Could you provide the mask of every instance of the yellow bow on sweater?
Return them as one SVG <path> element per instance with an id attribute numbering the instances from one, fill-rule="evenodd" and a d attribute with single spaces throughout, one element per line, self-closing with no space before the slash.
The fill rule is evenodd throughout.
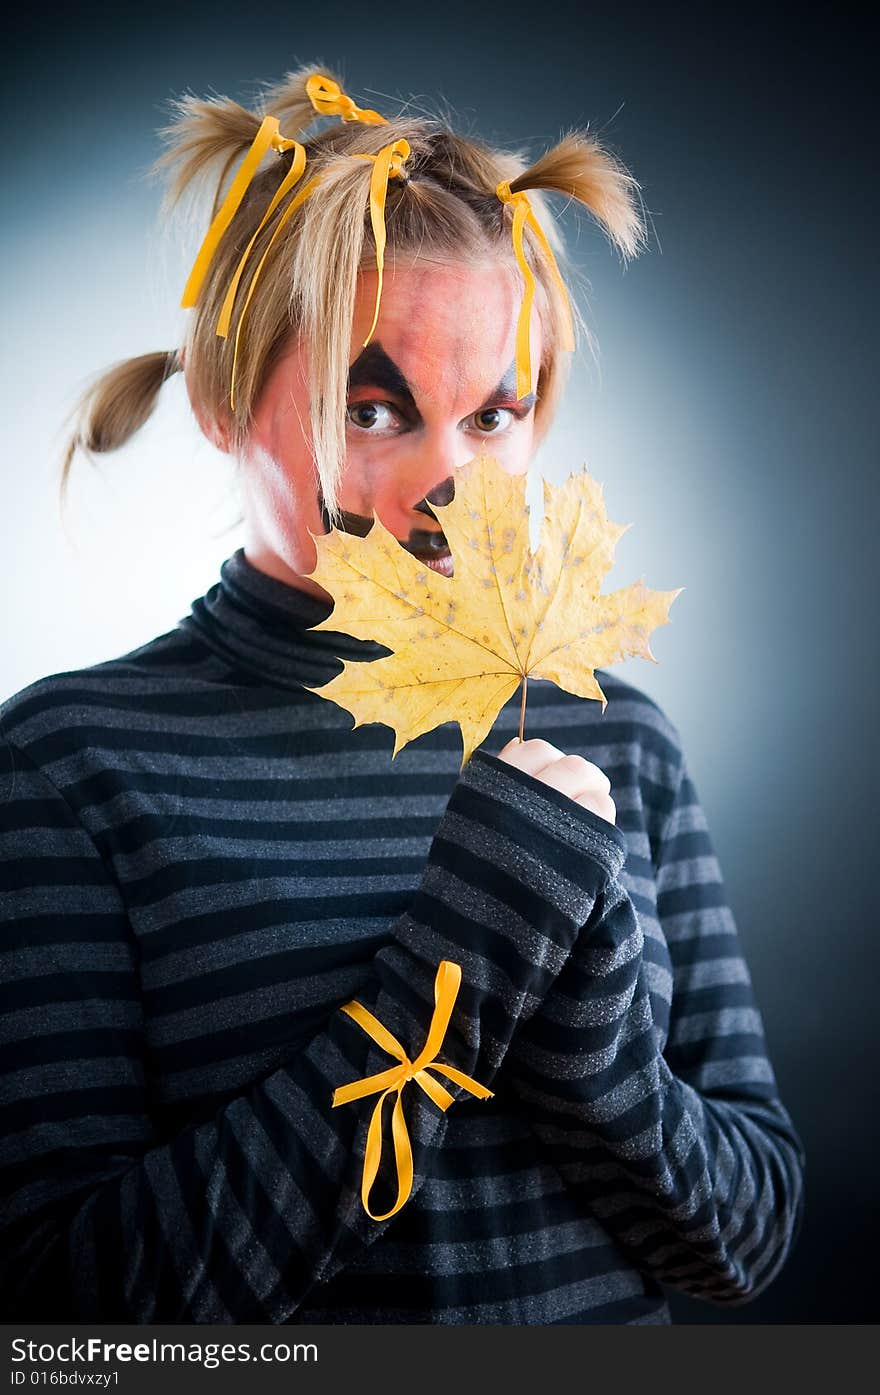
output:
<path id="1" fill-rule="evenodd" d="M 334 1093 L 332 1107 L 381 1091 L 372 1115 L 367 1136 L 361 1193 L 364 1209 L 373 1220 L 382 1221 L 394 1214 L 404 1205 L 411 1192 L 414 1173 L 412 1151 L 402 1105 L 402 1091 L 407 1082 L 414 1079 L 444 1113 L 454 1101 L 454 1097 L 426 1072 L 437 1070 L 480 1098 L 492 1098 L 493 1092 L 460 1071 L 435 1059 L 444 1037 L 461 981 L 461 966 L 445 959 L 440 963 L 435 981 L 435 1007 L 425 1044 L 415 1061 L 411 1062 L 399 1042 L 367 1009 L 354 1000 L 341 1009 L 358 1022 L 378 1044 L 401 1063 L 387 1070 L 337 1088 Z M 379 1167 L 382 1149 L 382 1108 L 386 1097 L 395 1091 L 397 1096 L 392 1115 L 392 1133 L 398 1177 L 398 1195 L 395 1205 L 386 1213 L 375 1215 L 369 1209 L 369 1195 Z"/>

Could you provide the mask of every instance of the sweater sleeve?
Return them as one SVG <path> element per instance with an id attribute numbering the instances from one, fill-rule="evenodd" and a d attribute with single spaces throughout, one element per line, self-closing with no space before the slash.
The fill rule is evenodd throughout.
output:
<path id="1" fill-rule="evenodd" d="M 24 750 L 0 740 L 0 1195 L 0 1300 L 9 1320 L 99 1320 L 141 1322 L 282 1322 L 291 1318 L 315 1282 L 328 1279 L 388 1228 L 364 1212 L 360 1193 L 367 1132 L 375 1096 L 332 1107 L 333 1089 L 396 1064 L 339 1005 L 312 1039 L 291 1049 L 291 1060 L 219 1108 L 214 1116 L 161 1140 L 154 1127 L 136 941 L 119 885 L 73 807 Z M 568 957 L 581 926 L 619 862 L 596 817 L 561 796 L 530 797 L 512 767 L 477 751 L 454 786 L 410 906 L 389 929 L 389 941 L 371 960 L 358 998 L 415 1058 L 423 1045 L 434 1006 L 434 982 L 440 961 L 451 958 L 463 968 L 459 994 L 438 1058 L 491 1088 L 516 1026 L 534 1013 Z M 415 1163 L 412 1196 L 422 1183 L 429 1153 L 442 1144 L 448 1116 L 411 1081 L 401 1094 Z M 371 1200 L 373 1214 L 385 1212 L 397 1191 L 388 1146 Z M 471 1094 L 443 1078 L 454 1102 Z"/>
<path id="2" fill-rule="evenodd" d="M 505 1067 L 535 1131 L 565 1181 L 643 1270 L 672 1288 L 717 1304 L 736 1305 L 753 1299 L 778 1275 L 801 1228 L 805 1150 L 782 1102 L 768 1055 L 762 1021 L 701 804 L 683 756 L 674 795 L 655 864 L 659 916 L 673 966 L 673 990 L 668 1038 L 655 1018 L 644 936 L 633 901 L 616 878 L 605 887 L 569 959 L 532 1021 L 518 1035 Z"/>

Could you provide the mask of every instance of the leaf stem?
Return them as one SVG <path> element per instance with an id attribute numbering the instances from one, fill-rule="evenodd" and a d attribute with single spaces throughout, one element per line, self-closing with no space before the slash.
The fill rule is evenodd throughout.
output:
<path id="1" fill-rule="evenodd" d="M 521 743 L 524 738 L 524 726 L 526 706 L 528 676 L 524 674 L 522 681 L 522 693 L 520 717 L 519 731 L 518 735 Z"/>

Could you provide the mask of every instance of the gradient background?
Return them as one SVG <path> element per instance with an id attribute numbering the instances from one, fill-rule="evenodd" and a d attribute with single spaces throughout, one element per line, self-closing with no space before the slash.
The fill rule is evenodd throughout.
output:
<path id="1" fill-rule="evenodd" d="M 159 237 L 159 186 L 144 179 L 170 97 L 188 90 L 252 101 L 256 86 L 307 60 L 336 67 L 359 103 L 387 109 L 404 101 L 449 112 L 458 128 L 536 156 L 572 125 L 589 123 L 639 180 L 651 224 L 651 250 L 625 269 L 586 213 L 555 208 L 587 290 L 578 297 L 601 349 L 600 371 L 582 349 L 563 412 L 536 463 L 554 483 L 585 462 L 603 484 L 610 518 L 631 523 L 605 590 L 644 576 L 649 587 L 687 587 L 651 643 L 659 665 L 632 659 L 616 670 L 656 698 L 679 728 L 702 797 L 761 1006 L 779 1086 L 808 1146 L 807 1221 L 784 1274 L 754 1303 L 729 1311 L 672 1294 L 676 1322 L 843 1323 L 877 1320 L 877 1126 L 870 1100 L 876 1077 L 877 898 L 868 882 L 877 835 L 877 625 L 870 624 L 876 549 L 876 126 L 869 94 L 874 52 L 840 5 L 822 17 L 757 7 L 594 6 L 446 3 L 441 12 L 346 3 L 153 4 L 124 11 L 85 4 L 18 12 L 3 97 L 6 208 L 2 338 L 5 433 L 1 533 L 5 579 L 0 698 L 45 674 L 105 660 L 168 630 L 217 576 L 220 562 L 240 544 L 229 463 L 198 434 L 178 374 L 148 425 L 118 454 L 76 463 L 67 526 L 60 522 L 55 490 L 64 419 L 89 375 L 118 359 L 178 343 L 184 318 L 177 301 L 208 216 L 194 241 Z"/>

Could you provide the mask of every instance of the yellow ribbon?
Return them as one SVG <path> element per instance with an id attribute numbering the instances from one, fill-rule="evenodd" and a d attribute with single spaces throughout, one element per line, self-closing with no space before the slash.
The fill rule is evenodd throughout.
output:
<path id="1" fill-rule="evenodd" d="M 233 303 L 244 268 L 257 237 L 283 199 L 299 180 L 305 170 L 306 158 L 305 148 L 297 142 L 291 142 L 295 149 L 294 159 L 288 172 L 272 199 L 261 221 L 243 253 L 227 291 L 217 324 L 217 334 L 225 338 L 228 334 Z"/>
<path id="2" fill-rule="evenodd" d="M 364 345 L 368 344 L 377 323 L 381 298 L 386 237 L 384 214 L 388 180 L 395 176 L 405 177 L 403 166 L 410 153 L 410 146 L 404 139 L 382 148 L 378 155 L 357 154 L 352 157 L 374 161 L 370 187 L 371 218 L 376 246 L 378 281 L 373 322 Z M 282 214 L 252 277 L 238 321 L 235 338 L 230 395 L 230 408 L 235 411 L 235 387 L 241 334 L 246 313 L 264 264 L 275 240 L 294 211 L 307 199 L 321 180 L 319 174 L 314 176 L 290 202 Z M 227 336 L 234 298 L 245 263 L 257 236 L 282 199 L 300 177 L 305 164 L 305 150 L 300 146 L 289 171 L 246 249 L 228 290 L 221 312 L 216 332 L 223 337 Z"/>
<path id="3" fill-rule="evenodd" d="M 384 215 L 389 177 L 408 178 L 402 167 L 411 152 L 409 144 L 404 138 L 386 146 L 375 156 L 361 153 L 355 154 L 351 157 L 375 161 L 370 186 L 370 214 L 376 248 L 378 280 L 373 321 L 363 347 L 368 345 L 375 329 L 379 314 L 383 280 L 384 256 L 386 241 L 386 232 Z"/>
<path id="4" fill-rule="evenodd" d="M 532 390 L 532 380 L 530 346 L 530 317 L 535 288 L 535 278 L 526 258 L 523 243 L 523 227 L 527 223 L 537 238 L 543 250 L 551 272 L 559 288 L 566 311 L 566 321 L 562 347 L 571 352 L 575 348 L 573 327 L 567 291 L 548 241 L 534 214 L 526 191 L 512 193 L 509 181 L 500 181 L 496 187 L 497 197 L 503 202 L 513 205 L 513 223 L 512 232 L 514 251 L 525 281 L 525 289 L 517 327 L 516 346 L 516 395 L 519 400 Z"/>
<path id="5" fill-rule="evenodd" d="M 346 95 L 332 78 L 318 73 L 309 77 L 306 84 L 307 93 L 316 111 L 323 115 L 338 115 L 345 121 L 357 121 L 367 124 L 388 124 L 385 118 L 373 110 L 359 108 L 350 97 Z"/>
<path id="6" fill-rule="evenodd" d="M 399 1042 L 371 1013 L 355 1000 L 342 1007 L 384 1050 L 397 1058 L 400 1064 L 387 1070 L 337 1088 L 333 1096 L 333 1107 L 382 1091 L 373 1111 L 367 1135 L 361 1195 L 364 1209 L 373 1220 L 382 1221 L 396 1213 L 410 1196 L 413 1179 L 413 1158 L 402 1105 L 402 1091 L 407 1081 L 414 1079 L 444 1113 L 454 1101 L 454 1097 L 426 1072 L 432 1069 L 440 1072 L 480 1098 L 490 1098 L 494 1093 L 455 1068 L 438 1062 L 434 1058 L 442 1043 L 461 981 L 461 966 L 445 959 L 440 963 L 435 981 L 435 1008 L 424 1047 L 414 1062 L 410 1062 Z M 398 1176 L 398 1196 L 394 1206 L 383 1215 L 374 1215 L 369 1208 L 369 1195 L 379 1167 L 382 1149 L 382 1109 L 386 1096 L 397 1091 L 392 1117 L 392 1132 Z"/>
<path id="7" fill-rule="evenodd" d="M 266 116 L 263 121 L 201 245 L 183 292 L 181 307 L 188 308 L 194 306 L 217 247 L 238 209 L 265 154 L 271 148 L 280 154 L 292 148 L 295 153 L 289 169 L 243 254 L 228 288 L 218 320 L 216 332 L 221 337 L 228 337 L 233 306 L 241 278 L 256 239 L 282 201 L 302 177 L 306 162 L 306 150 L 298 141 L 281 136 L 278 117 Z M 366 124 L 387 124 L 386 119 L 374 111 L 359 108 L 339 87 L 334 80 L 323 75 L 314 75 L 307 80 L 307 92 L 316 110 L 322 114 L 337 114 L 347 121 L 360 121 Z M 301 192 L 286 210 L 258 266 L 249 288 L 236 333 L 230 392 L 230 408 L 235 408 L 235 385 L 242 323 L 257 280 L 275 236 L 291 214 L 309 195 L 318 181 L 315 177 Z"/>
<path id="8" fill-rule="evenodd" d="M 295 168 L 301 150 L 303 155 L 295 178 L 301 174 L 305 155 L 303 148 L 296 142 L 280 136 L 278 117 L 267 116 L 263 121 L 204 239 L 189 276 L 181 301 L 181 306 L 186 309 L 194 305 L 208 268 L 218 245 L 240 204 L 264 156 L 270 147 L 281 153 L 291 148 L 297 148 L 297 158 L 294 162 Z M 289 188 L 295 181 L 289 173 L 284 183 Z M 271 207 L 273 208 L 283 195 L 279 192 Z"/>
<path id="9" fill-rule="evenodd" d="M 319 173 L 309 180 L 290 202 L 279 220 L 254 272 L 238 320 L 235 337 L 230 392 L 230 409 L 235 411 L 235 386 L 241 334 L 246 313 L 265 262 L 276 238 L 296 209 L 313 193 L 321 178 Z M 277 205 L 277 196 L 247 247 L 227 293 L 218 323 L 216 333 L 227 338 L 232 304 L 243 267 L 257 234 Z M 281 187 L 293 187 L 288 183 L 290 173 Z"/>

